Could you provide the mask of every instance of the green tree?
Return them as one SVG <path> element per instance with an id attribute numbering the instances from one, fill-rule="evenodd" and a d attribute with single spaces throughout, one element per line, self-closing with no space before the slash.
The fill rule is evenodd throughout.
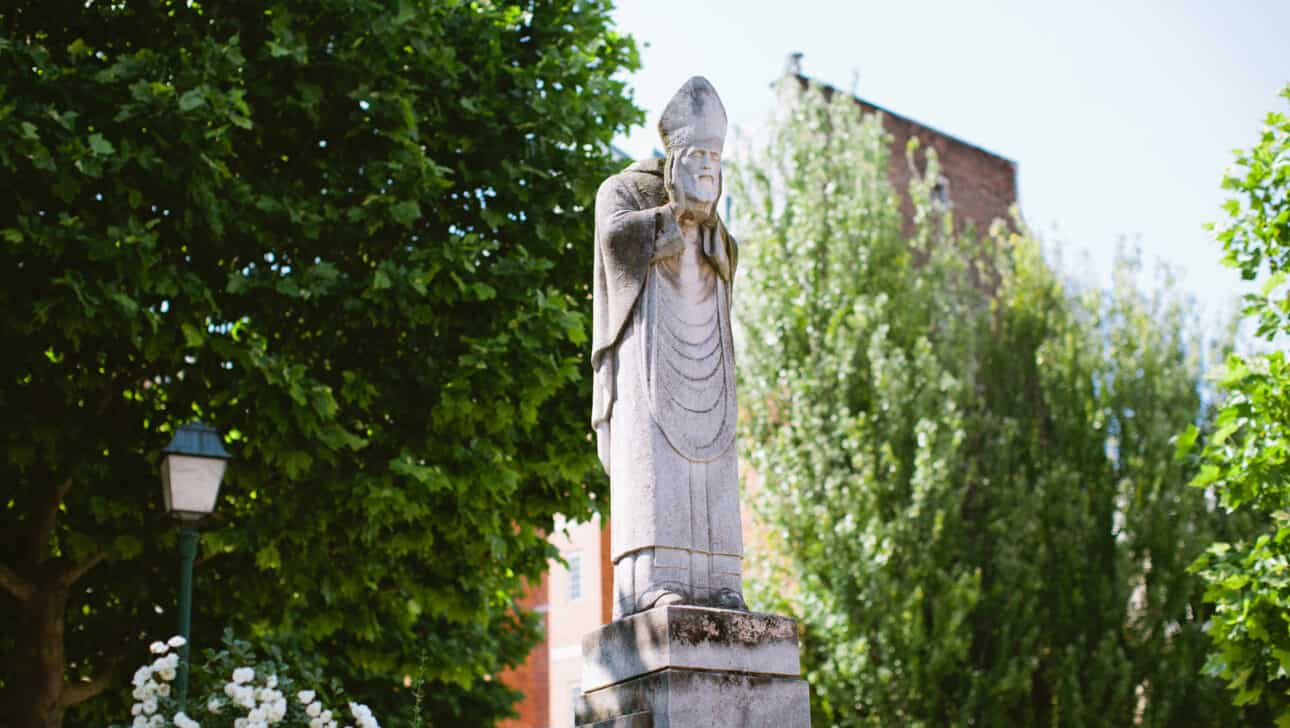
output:
<path id="1" fill-rule="evenodd" d="M 746 410 L 745 458 L 759 477 L 750 486 L 776 561 L 754 601 L 798 615 L 804 624 L 803 658 L 818 726 L 1124 726 L 1231 725 L 1239 720 L 1216 682 L 1198 676 L 1205 652 L 1200 583 L 1185 569 L 1216 531 L 1202 493 L 1186 488 L 1185 465 L 1174 461 L 1172 435 L 1199 415 L 1200 342 L 1187 331 L 1188 306 L 1165 285 L 1152 294 L 1135 286 L 1138 269 L 1124 260 L 1112 292 L 1080 288 L 1053 272 L 1035 241 L 998 221 L 986 236 L 957 228 L 950 213 L 929 200 L 937 169 L 933 154 L 909 190 L 915 213 L 906 233 L 899 198 L 887 175 L 890 138 L 843 93 L 829 102 L 811 91 L 773 128 L 765 148 L 740 167 L 733 181 L 746 274 L 737 303 L 745 332 L 741 354 L 741 401 Z"/>
<path id="2" fill-rule="evenodd" d="M 514 613 L 511 595 L 521 579 L 544 570 L 552 514 L 589 515 L 602 486 L 586 435 L 585 332 L 589 325 L 590 215 L 583 207 L 610 170 L 609 139 L 640 116 L 616 76 L 638 64 L 634 41 L 611 30 L 608 0 L 545 0 L 517 4 L 452 0 L 202 3 L 167 0 L 87 2 L 8 2 L 0 14 L 0 329 L 7 342 L 0 385 L 0 657 L 3 693 L 0 723 L 17 726 L 102 725 L 128 711 L 123 680 L 145 641 L 173 633 L 176 584 L 175 528 L 162 511 L 157 464 L 174 427 L 196 417 L 223 430 L 234 458 L 198 559 L 194 622 L 195 646 L 215 643 L 223 628 L 306 655 L 393 723 L 413 705 L 404 679 L 425 679 L 423 715 L 440 724 L 485 724 L 508 711 L 516 695 L 491 676 L 522 659 L 536 638 L 534 620 Z"/>
<path id="3" fill-rule="evenodd" d="M 1199 455 L 1202 466 L 1192 485 L 1213 490 L 1224 509 L 1253 515 L 1263 526 L 1247 540 L 1216 542 L 1194 565 L 1208 584 L 1206 596 L 1216 607 L 1208 632 L 1214 643 L 1206 671 L 1227 681 L 1237 705 L 1261 705 L 1274 713 L 1280 726 L 1290 726 L 1290 364 L 1283 349 L 1261 354 L 1229 357 L 1218 379 L 1227 394 Z M 1225 252 L 1223 263 L 1239 270 L 1246 281 L 1265 277 L 1260 293 L 1247 295 L 1244 314 L 1255 327 L 1256 335 L 1271 342 L 1290 333 L 1290 297 L 1285 284 L 1290 271 L 1290 114 L 1270 113 L 1258 144 L 1238 154 L 1235 167 L 1224 177 L 1223 186 L 1237 195 L 1225 204 L 1230 220 L 1215 230 Z M 1180 453 L 1192 451 L 1200 432 L 1193 426 L 1180 439 Z M 1280 94 L 1290 102 L 1290 84 Z"/>

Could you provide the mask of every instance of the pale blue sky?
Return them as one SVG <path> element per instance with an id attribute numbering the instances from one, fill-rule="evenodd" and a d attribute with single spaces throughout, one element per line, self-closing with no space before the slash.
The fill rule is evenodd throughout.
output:
<path id="1" fill-rule="evenodd" d="M 1077 270 L 1107 281 L 1118 238 L 1139 241 L 1145 262 L 1161 259 L 1184 270 L 1183 285 L 1211 312 L 1233 296 L 1240 279 L 1218 264 L 1219 250 L 1201 224 L 1220 218 L 1220 176 L 1234 149 L 1254 143 L 1264 114 L 1285 105 L 1276 94 L 1290 79 L 1290 1 L 1068 2 L 1009 0 L 978 2 L 866 0 L 853 2 L 730 0 L 618 0 L 617 26 L 642 43 L 642 69 L 631 78 L 638 104 L 648 112 L 646 125 L 618 141 L 632 156 L 643 156 L 659 145 L 655 129 L 661 108 L 689 75 L 705 75 L 720 92 L 732 123 L 751 133 L 763 124 L 774 100 L 769 88 L 791 51 L 804 52 L 804 74 L 845 89 L 857 72 L 859 96 L 1019 162 L 1022 214 L 1047 240 L 1065 241 L 1068 269 L 1086 249 L 1092 271 Z"/>

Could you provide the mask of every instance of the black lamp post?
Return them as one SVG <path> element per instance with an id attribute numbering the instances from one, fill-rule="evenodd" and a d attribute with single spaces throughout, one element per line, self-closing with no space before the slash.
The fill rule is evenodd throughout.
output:
<path id="1" fill-rule="evenodd" d="M 197 551 L 198 533 L 195 527 L 201 519 L 213 512 L 226 466 L 231 456 L 223 447 L 222 437 L 216 429 L 197 422 L 182 425 L 163 452 L 162 473 L 163 492 L 166 509 L 179 520 L 180 587 L 179 600 L 179 634 L 186 640 L 180 649 L 180 661 L 177 678 L 177 697 L 182 709 L 186 698 L 189 664 L 193 562 Z"/>

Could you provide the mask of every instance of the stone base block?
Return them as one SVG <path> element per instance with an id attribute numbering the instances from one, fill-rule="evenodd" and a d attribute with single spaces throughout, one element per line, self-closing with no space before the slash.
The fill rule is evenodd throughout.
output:
<path id="1" fill-rule="evenodd" d="M 669 668 L 614 685 L 586 692 L 579 699 L 576 710 L 577 725 L 583 728 L 810 728 L 809 690 L 806 681 L 799 678 Z"/>
<path id="2" fill-rule="evenodd" d="M 795 677 L 801 675 L 796 620 L 782 616 L 694 606 L 664 606 L 642 612 L 603 626 L 585 635 L 582 642 L 583 666 L 581 685 L 585 692 L 666 668 L 678 668 L 776 675 Z"/>
<path id="3" fill-rule="evenodd" d="M 576 708 L 577 725 L 586 728 L 810 728 L 808 683 L 801 679 L 796 621 L 780 616 L 692 606 L 664 606 L 607 624 L 583 637 L 583 693 Z"/>
<path id="4" fill-rule="evenodd" d="M 590 728 L 652 728 L 653 724 L 652 719 L 652 714 L 641 712 L 597 722 L 593 724 L 589 724 Z"/>

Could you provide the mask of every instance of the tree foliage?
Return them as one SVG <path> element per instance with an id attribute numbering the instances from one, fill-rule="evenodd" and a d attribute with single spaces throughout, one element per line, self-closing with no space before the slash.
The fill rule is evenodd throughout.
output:
<path id="1" fill-rule="evenodd" d="M 1237 705 L 1259 704 L 1274 712 L 1280 726 L 1290 726 L 1290 364 L 1283 349 L 1256 355 L 1231 355 L 1218 379 L 1227 394 L 1199 456 L 1202 466 L 1192 485 L 1213 490 L 1226 510 L 1254 514 L 1264 527 L 1248 540 L 1216 543 L 1194 564 L 1209 585 L 1206 597 L 1217 606 L 1209 631 L 1215 648 L 1206 669 L 1227 681 Z M 1270 113 L 1258 144 L 1238 154 L 1235 167 L 1224 177 L 1223 186 L 1235 194 L 1225 205 L 1231 219 L 1215 231 L 1225 251 L 1224 263 L 1239 270 L 1246 281 L 1265 277 L 1259 293 L 1247 295 L 1244 315 L 1254 325 L 1257 335 L 1271 342 L 1290 333 L 1290 293 L 1285 284 L 1290 271 L 1290 114 Z M 1199 433 L 1193 427 L 1180 437 L 1180 451 L 1185 454 L 1194 449 Z M 1280 94 L 1290 102 L 1290 84 Z"/>
<path id="2" fill-rule="evenodd" d="M 1199 415 L 1200 342 L 1188 331 L 1188 307 L 1166 284 L 1153 293 L 1137 287 L 1138 269 L 1125 260 L 1112 291 L 1084 290 L 1052 271 L 1034 240 L 999 221 L 986 236 L 956 228 L 951 212 L 929 201 L 937 170 L 934 155 L 909 190 L 916 211 L 906 236 L 899 201 L 887 175 L 890 138 L 846 96 L 809 92 L 776 124 L 764 149 L 740 166 L 733 182 L 746 273 L 737 303 L 745 331 L 740 366 L 747 460 L 758 477 L 750 485 L 777 562 L 757 599 L 763 607 L 788 609 L 804 623 L 803 658 L 818 726 L 1124 726 L 1231 725 L 1240 721 L 1215 682 L 1198 676 L 1205 652 L 1200 582 L 1185 569 L 1217 531 L 1202 493 L 1186 488 L 1187 466 L 1174 460 L 1173 434 Z"/>
<path id="3" fill-rule="evenodd" d="M 0 12 L 0 330 L 9 343 L 0 382 L 3 497 L 0 501 L 0 646 L 5 714 L 14 725 L 55 725 L 66 709 L 108 688 L 111 697 L 81 705 L 75 720 L 101 725 L 125 707 L 122 657 L 175 628 L 175 528 L 163 512 L 156 464 L 175 426 L 196 417 L 223 430 L 234 455 L 215 516 L 206 526 L 196 577 L 194 643 L 214 641 L 226 625 L 314 657 L 383 716 L 395 719 L 411 707 L 404 676 L 425 677 L 428 716 L 446 724 L 484 724 L 507 711 L 515 695 L 490 675 L 522 659 L 536 637 L 533 623 L 510 608 L 518 580 L 544 569 L 552 514 L 588 515 L 600 484 L 585 425 L 590 216 L 582 207 L 611 168 L 607 145 L 615 132 L 640 117 L 615 75 L 638 64 L 634 42 L 610 29 L 607 1 L 329 0 L 267 3 L 130 2 L 15 2 Z"/>

